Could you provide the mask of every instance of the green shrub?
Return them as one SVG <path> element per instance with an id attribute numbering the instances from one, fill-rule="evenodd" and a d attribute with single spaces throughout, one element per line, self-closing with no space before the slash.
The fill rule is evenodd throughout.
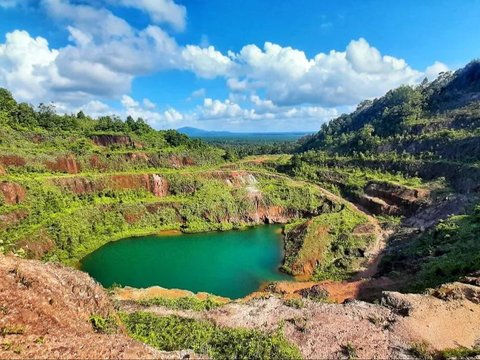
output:
<path id="1" fill-rule="evenodd" d="M 471 348 L 465 347 L 464 347 L 442 350 L 440 353 L 441 358 L 446 359 L 454 359 L 458 360 L 462 359 L 472 359 L 478 357 L 480 354 L 480 346 L 479 346 Z"/>
<path id="2" fill-rule="evenodd" d="M 107 334 L 111 334 L 116 332 L 118 327 L 117 321 L 116 321 L 114 317 L 109 315 L 110 316 L 104 317 L 98 314 L 94 314 L 90 316 L 90 322 L 95 332 Z"/>
<path id="3" fill-rule="evenodd" d="M 289 307 L 291 307 L 296 309 L 300 309 L 305 307 L 305 304 L 303 300 L 299 298 L 290 298 L 292 299 L 287 299 L 283 301 L 283 304 Z"/>
<path id="4" fill-rule="evenodd" d="M 222 303 L 209 296 L 206 299 L 202 300 L 194 296 L 183 297 L 174 299 L 157 297 L 152 299 L 138 301 L 140 305 L 147 306 L 151 306 L 153 305 L 166 307 L 171 309 L 180 310 L 190 310 L 197 311 L 210 310 L 214 308 L 222 305 Z"/>
<path id="5" fill-rule="evenodd" d="M 429 349 L 429 345 L 425 342 L 418 342 L 412 344 L 410 350 L 411 354 L 415 356 L 417 358 L 423 360 L 432 360 L 433 356 L 430 350 Z"/>
<path id="6" fill-rule="evenodd" d="M 342 351 L 345 356 L 350 360 L 358 359 L 357 351 L 356 347 L 352 344 L 351 343 L 347 343 L 347 344 L 342 346 Z"/>

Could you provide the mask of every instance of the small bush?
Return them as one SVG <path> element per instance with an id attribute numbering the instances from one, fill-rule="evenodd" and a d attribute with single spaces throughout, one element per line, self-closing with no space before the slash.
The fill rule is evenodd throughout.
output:
<path id="1" fill-rule="evenodd" d="M 425 342 L 420 342 L 416 343 L 412 343 L 410 350 L 411 354 L 418 358 L 422 360 L 433 360 L 433 357 L 429 349 L 429 345 Z"/>
<path id="2" fill-rule="evenodd" d="M 350 343 L 346 343 L 348 344 L 342 346 L 342 353 L 350 360 L 358 359 L 357 351 L 354 345 Z"/>
<path id="3" fill-rule="evenodd" d="M 300 309 L 305 307 L 305 304 L 303 300 L 302 299 L 294 298 L 290 298 L 292 299 L 288 299 L 284 300 L 283 304 L 289 307 L 295 308 L 296 309 Z"/>
<path id="4" fill-rule="evenodd" d="M 5 325 L 7 326 L 0 327 L 0 336 L 13 335 L 20 335 L 24 334 L 25 330 L 25 326 L 21 325 Z"/>
<path id="5" fill-rule="evenodd" d="M 477 357 L 480 355 L 480 346 L 477 346 L 472 348 L 462 347 L 452 349 L 448 349 L 441 351 L 440 356 L 444 359 L 469 359 Z"/>
<path id="6" fill-rule="evenodd" d="M 95 332 L 107 334 L 110 334 L 115 333 L 118 327 L 116 320 L 111 316 L 104 317 L 100 315 L 96 314 L 94 314 L 90 316 L 90 322 Z"/>

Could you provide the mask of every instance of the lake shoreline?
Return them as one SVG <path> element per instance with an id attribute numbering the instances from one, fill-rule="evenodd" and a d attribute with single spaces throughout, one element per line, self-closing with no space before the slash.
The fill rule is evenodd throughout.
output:
<path id="1" fill-rule="evenodd" d="M 88 273 L 107 288 L 115 284 L 139 289 L 157 286 L 167 289 L 183 289 L 196 293 L 201 291 L 228 298 L 241 298 L 260 289 L 265 282 L 289 280 L 290 276 L 281 271 L 284 254 L 284 248 L 281 225 L 276 224 L 250 227 L 240 230 L 221 231 L 187 234 L 177 231 L 163 231 L 149 236 L 131 237 L 110 242 L 83 258 L 80 264 L 80 269 Z"/>

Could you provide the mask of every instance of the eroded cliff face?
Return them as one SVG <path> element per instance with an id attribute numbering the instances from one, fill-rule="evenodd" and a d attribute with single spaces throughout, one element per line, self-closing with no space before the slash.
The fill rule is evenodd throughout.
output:
<path id="1" fill-rule="evenodd" d="M 169 182 L 163 177 L 156 174 L 120 174 L 116 175 L 109 175 L 93 177 L 85 177 L 81 176 L 77 177 L 61 178 L 54 179 L 53 183 L 66 191 L 68 191 L 78 195 L 97 193 L 108 189 L 115 190 L 144 190 L 149 192 L 158 197 L 163 197 L 168 195 L 169 191 Z"/>
<path id="2" fill-rule="evenodd" d="M 364 187 L 364 194 L 357 196 L 355 200 L 373 214 L 381 215 L 406 216 L 412 215 L 422 207 L 429 203 L 429 191 L 425 189 L 412 188 L 398 184 L 386 182 L 375 182 L 371 181 Z"/>
<path id="3" fill-rule="evenodd" d="M 197 160 L 186 154 L 167 154 L 147 152 L 141 151 L 138 145 L 131 145 L 135 149 L 128 152 L 112 153 L 105 151 L 98 154 L 80 155 L 70 154 L 58 155 L 57 153 L 48 155 L 33 155 L 28 156 L 28 158 L 12 154 L 4 155 L 0 155 L 0 174 L 8 174 L 11 168 L 20 168 L 31 167 L 49 173 L 80 174 L 83 172 L 103 172 L 108 171 L 112 172 L 125 171 L 129 171 L 133 169 L 147 169 L 170 168 L 179 169 L 197 165 Z M 44 156 L 49 158 L 44 160 Z"/>
<path id="4" fill-rule="evenodd" d="M 6 155 L 0 156 L 0 164 L 2 164 L 6 167 L 10 166 L 21 167 L 26 165 L 26 159 L 20 156 L 11 154 L 13 155 Z"/>
<path id="5" fill-rule="evenodd" d="M 45 164 L 47 169 L 54 172 L 57 172 L 73 174 L 77 174 L 81 172 L 81 168 L 76 158 L 72 155 L 67 155 L 65 156 L 61 156 L 57 157 L 55 161 L 47 161 Z"/>
<path id="6" fill-rule="evenodd" d="M 99 146 L 110 146 L 114 145 L 121 146 L 127 146 L 141 148 L 143 147 L 143 144 L 133 141 L 131 137 L 127 135 L 101 134 L 103 135 L 95 135 L 91 136 L 92 142 Z"/>

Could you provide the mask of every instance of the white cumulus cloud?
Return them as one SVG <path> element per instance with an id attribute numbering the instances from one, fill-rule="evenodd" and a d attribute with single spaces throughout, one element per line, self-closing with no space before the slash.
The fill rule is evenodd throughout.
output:
<path id="1" fill-rule="evenodd" d="M 186 25 L 186 20 L 187 12 L 185 6 L 177 4 L 171 0 L 121 0 L 114 3 L 119 3 L 124 6 L 136 8 L 147 12 L 155 23 L 168 23 L 178 30 L 184 30 Z"/>
<path id="2" fill-rule="evenodd" d="M 436 79 L 440 73 L 449 71 L 450 70 L 448 66 L 441 62 L 437 61 L 435 61 L 435 63 L 430 66 L 426 68 L 425 75 L 428 79 L 430 81 L 432 81 Z"/>
<path id="3" fill-rule="evenodd" d="M 284 47 L 267 42 L 262 49 L 254 45 L 248 45 L 242 48 L 239 53 L 234 56 L 235 61 L 241 66 L 240 71 L 235 72 L 237 76 L 228 80 L 229 87 L 234 90 L 264 89 L 268 98 L 277 104 L 286 105 L 296 105 L 305 103 L 316 104 L 323 106 L 354 105 L 363 99 L 378 96 L 392 88 L 404 84 L 413 84 L 419 81 L 423 73 L 412 68 L 403 60 L 388 56 L 382 56 L 378 50 L 370 45 L 364 38 L 350 42 L 345 51 L 340 52 L 333 50 L 328 53 L 320 53 L 309 59 L 304 52 L 290 47 Z"/>
<path id="4" fill-rule="evenodd" d="M 318 128 L 320 124 L 364 99 L 382 96 L 386 91 L 403 84 L 416 84 L 427 76 L 431 81 L 441 72 L 449 70 L 446 65 L 437 61 L 424 70 L 413 68 L 403 59 L 383 54 L 363 38 L 352 40 L 342 51 L 334 50 L 309 56 L 302 50 L 267 42 L 261 47 L 248 43 L 237 52 L 229 51 L 223 54 L 206 40 L 200 45 L 180 45 L 160 24 L 168 24 L 176 30 L 186 29 L 187 9 L 173 0 L 95 0 L 85 1 L 63 0 L 39 0 L 40 7 L 56 25 L 64 27 L 68 32 L 68 45 L 53 49 L 44 37 L 33 37 L 26 31 L 16 30 L 6 34 L 4 42 L 0 42 L 0 86 L 9 88 L 18 100 L 34 103 L 54 101 L 60 111 L 76 111 L 81 108 L 92 114 L 108 114 L 114 111 L 105 103 L 114 100 L 119 102 L 120 114 L 144 118 L 154 126 L 164 127 L 182 124 L 216 123 L 215 127 L 241 126 L 254 127 L 260 121 L 279 121 L 284 129 L 292 127 Z M 172 69 L 188 71 L 203 79 L 223 78 L 230 93 L 226 100 L 206 98 L 206 87 L 194 91 L 188 99 L 204 99 L 202 104 L 190 110 L 169 108 L 157 109 L 157 105 L 148 99 L 137 100 L 129 96 L 134 78 Z M 136 28 L 110 10 L 107 6 L 135 8 L 148 14 L 153 23 L 141 29 Z M 0 8 L 19 6 L 30 1 L 0 0 Z"/>
<path id="5" fill-rule="evenodd" d="M 212 46 L 204 48 L 194 45 L 187 45 L 182 51 L 182 56 L 186 68 L 203 78 L 210 79 L 220 76 L 226 76 L 233 70 L 234 64 L 230 58 L 224 55 Z"/>

